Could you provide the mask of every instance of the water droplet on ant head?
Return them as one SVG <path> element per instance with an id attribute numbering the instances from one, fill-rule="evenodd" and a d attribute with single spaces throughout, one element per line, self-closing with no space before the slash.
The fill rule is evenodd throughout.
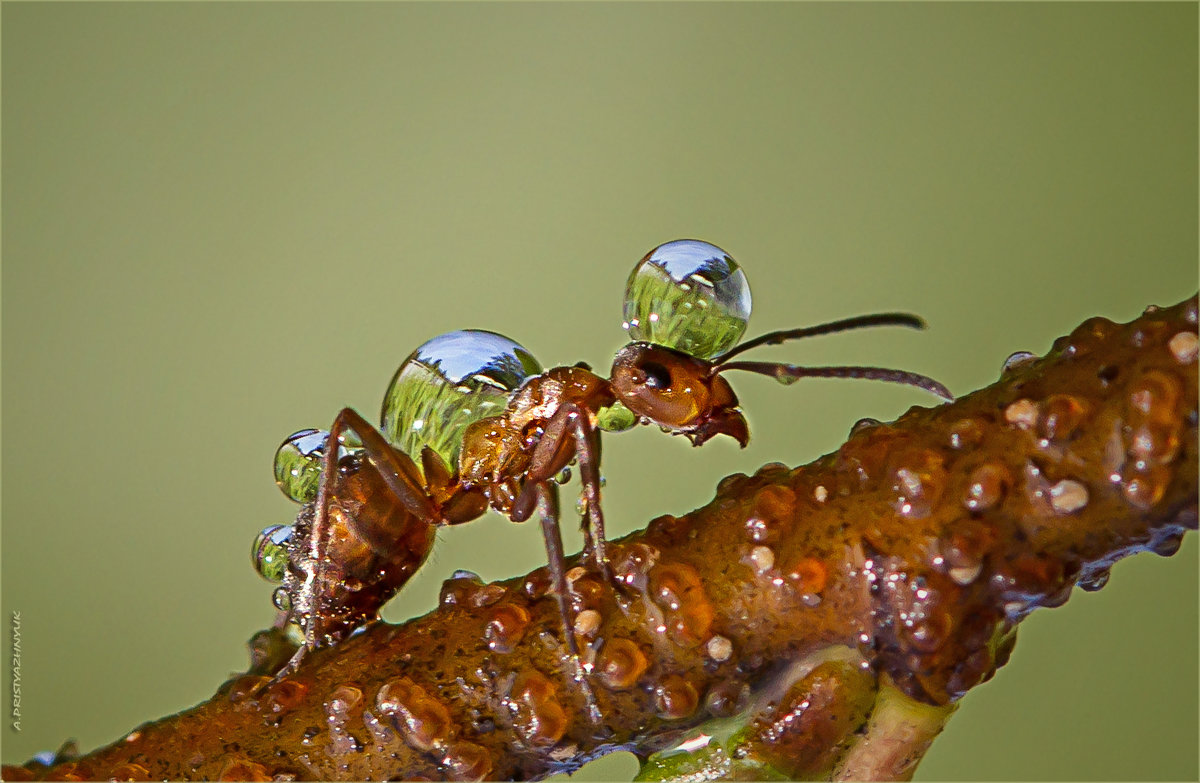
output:
<path id="1" fill-rule="evenodd" d="M 1017 351 L 1008 356 L 1005 360 L 1002 367 L 1001 377 L 1010 375 L 1022 369 L 1038 359 L 1036 354 L 1026 351 Z"/>
<path id="2" fill-rule="evenodd" d="M 635 267 L 627 282 L 624 305 L 624 320 L 631 339 L 663 345 L 702 359 L 710 359 L 736 344 L 745 332 L 751 310 L 751 294 L 745 275 L 735 261 L 723 250 L 709 243 L 697 240 L 676 240 L 659 246 L 646 255 Z"/>
<path id="3" fill-rule="evenodd" d="M 448 465 L 456 465 L 465 429 L 475 421 L 502 413 L 512 392 L 520 387 L 528 378 L 542 372 L 539 364 L 521 345 L 501 335 L 483 330 L 461 330 L 435 337 L 419 347 L 400 365 L 385 394 L 381 416 L 381 430 L 388 440 L 410 455 L 418 455 L 426 445 L 438 453 Z"/>
<path id="4" fill-rule="evenodd" d="M 309 503 L 316 497 L 328 433 L 317 429 L 304 429 L 296 432 L 286 438 L 276 451 L 274 458 L 274 473 L 276 482 L 282 492 L 290 499 L 298 503 Z"/>
<path id="5" fill-rule="evenodd" d="M 272 582 L 282 582 L 288 560 L 287 546 L 293 531 L 291 525 L 273 525 L 265 528 L 257 535 L 252 545 L 251 556 L 256 571 L 266 580 Z"/>

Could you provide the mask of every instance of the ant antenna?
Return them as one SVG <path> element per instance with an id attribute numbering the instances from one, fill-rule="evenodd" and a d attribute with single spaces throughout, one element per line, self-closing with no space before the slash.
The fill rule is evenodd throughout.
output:
<path id="1" fill-rule="evenodd" d="M 923 389 L 939 396 L 948 401 L 953 401 L 954 397 L 944 385 L 929 377 L 915 373 L 878 367 L 856 366 L 806 367 L 780 363 L 765 362 L 741 361 L 722 364 L 714 367 L 713 374 L 729 370 L 743 370 L 775 378 L 782 383 L 789 384 L 803 377 L 843 378 L 877 380 L 913 386 Z"/>
<path id="2" fill-rule="evenodd" d="M 773 345 L 796 339 L 876 326 L 903 326 L 923 330 L 926 325 L 920 317 L 907 313 L 880 313 L 853 317 L 814 326 L 771 332 L 740 344 L 713 360 L 712 375 L 731 369 L 742 370 L 773 377 L 782 383 L 791 383 L 803 377 L 847 378 L 885 381 L 918 387 L 953 402 L 954 397 L 944 385 L 926 376 L 910 372 L 884 368 L 859 366 L 805 367 L 781 363 L 745 361 L 729 362 L 730 358 L 747 350 L 764 345 Z"/>
<path id="3" fill-rule="evenodd" d="M 918 316 L 907 313 L 878 313 L 847 318 L 818 325 L 768 333 L 740 344 L 713 360 L 714 364 L 721 365 L 734 356 L 750 349 L 763 345 L 775 345 L 791 340 L 834 333 L 862 328 L 880 326 L 904 326 L 917 329 L 927 328 L 925 322 Z"/>

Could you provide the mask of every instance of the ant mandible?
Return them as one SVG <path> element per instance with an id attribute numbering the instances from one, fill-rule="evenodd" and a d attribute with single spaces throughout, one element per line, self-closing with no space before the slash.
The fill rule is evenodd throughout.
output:
<path id="1" fill-rule="evenodd" d="M 288 668 L 293 668 L 307 650 L 335 641 L 376 616 L 379 609 L 411 576 L 429 554 L 435 527 L 471 521 L 491 508 L 519 523 L 539 512 L 551 579 L 570 655 L 579 661 L 568 604 L 556 476 L 578 459 L 585 505 L 585 558 L 611 583 L 600 497 L 600 430 L 623 430 L 642 422 L 688 438 L 696 447 L 723 433 L 746 447 L 750 431 L 724 373 L 735 369 L 771 376 L 786 384 L 805 377 L 873 379 L 915 386 L 953 400 L 945 386 L 926 376 L 898 370 L 860 366 L 805 367 L 775 362 L 730 360 L 754 347 L 879 325 L 924 328 L 922 319 L 907 313 L 870 314 L 802 328 L 772 332 L 738 344 L 748 322 L 752 300 L 743 271 L 723 249 L 699 240 L 678 240 L 655 247 L 633 270 L 626 289 L 625 327 L 634 339 L 616 354 L 608 380 L 581 364 L 542 371 L 524 348 L 499 334 L 474 330 L 455 332 L 427 341 L 400 366 L 386 394 L 378 430 L 348 407 L 339 412 L 327 435 L 310 429 L 291 436 L 277 452 L 276 476 L 287 495 L 306 504 L 293 526 L 267 528 L 255 542 L 255 562 L 261 574 L 285 583 L 276 593 L 276 605 L 302 626 L 306 640 Z M 419 469 L 409 453 L 419 453 Z"/>

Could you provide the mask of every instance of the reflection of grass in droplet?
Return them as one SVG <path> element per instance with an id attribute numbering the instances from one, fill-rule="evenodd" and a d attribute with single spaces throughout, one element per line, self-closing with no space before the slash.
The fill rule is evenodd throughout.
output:
<path id="1" fill-rule="evenodd" d="M 276 456 L 275 469 L 276 482 L 282 487 L 286 495 L 296 502 L 307 503 L 315 498 L 319 481 L 323 460 L 319 452 L 314 458 L 299 453 L 293 448 L 281 448 Z"/>
<path id="2" fill-rule="evenodd" d="M 384 403 L 383 432 L 388 439 L 419 463 L 421 449 L 428 444 L 452 467 L 456 466 L 464 430 L 470 424 L 482 418 L 501 414 L 507 402 L 508 394 L 498 389 L 485 387 L 477 390 L 451 384 L 438 373 L 416 364 L 410 364 L 390 388 Z M 414 429 L 413 423 L 422 421 L 420 428 Z"/>
<path id="3" fill-rule="evenodd" d="M 711 358 L 734 344 L 744 332 L 746 322 L 725 310 L 711 295 L 711 288 L 690 278 L 685 281 L 690 290 L 685 290 L 662 269 L 648 264 L 639 273 L 634 283 L 635 312 L 640 324 L 642 339 L 668 346 L 700 358 Z M 649 318 L 650 313 L 658 313 L 658 321 L 652 322 Z"/>

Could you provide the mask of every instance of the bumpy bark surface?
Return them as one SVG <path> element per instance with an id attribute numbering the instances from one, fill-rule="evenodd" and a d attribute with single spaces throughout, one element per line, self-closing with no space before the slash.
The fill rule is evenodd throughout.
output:
<path id="1" fill-rule="evenodd" d="M 1115 560 L 1143 549 L 1170 556 L 1197 521 L 1197 300 L 1193 299 L 1121 326 L 1099 317 L 1085 322 L 1041 359 L 1015 359 L 996 384 L 945 406 L 912 409 L 894 423 L 859 427 L 839 450 L 799 469 L 775 465 L 723 479 L 711 504 L 683 517 L 662 517 L 611 547 L 616 586 L 572 560 L 570 578 L 577 638 L 597 710 L 589 711 L 580 673 L 566 652 L 546 571 L 489 586 L 467 578 L 446 582 L 438 610 L 402 625 L 377 624 L 307 658 L 296 672 L 278 681 L 254 672 L 224 684 L 212 699 L 177 715 L 143 725 L 109 747 L 51 766 L 5 767 L 4 779 L 429 779 L 530 778 L 570 768 L 616 747 L 651 753 L 703 721 L 749 711 L 736 752 L 784 775 L 908 776 L 930 738 L 918 738 L 896 758 L 872 756 L 863 737 L 881 730 L 876 688 L 895 689 L 910 702 L 947 708 L 1006 661 L 1018 622 L 1034 609 L 1066 602 L 1072 588 L 1099 589 Z M 258 671 L 279 655 L 264 645 Z"/>

